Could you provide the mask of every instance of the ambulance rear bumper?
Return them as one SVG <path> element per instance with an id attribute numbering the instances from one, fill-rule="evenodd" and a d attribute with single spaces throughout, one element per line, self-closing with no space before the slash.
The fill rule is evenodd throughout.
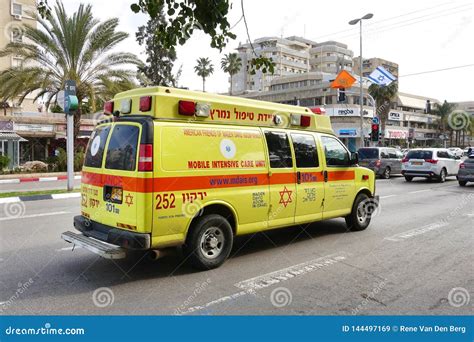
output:
<path id="1" fill-rule="evenodd" d="M 122 259 L 126 257 L 126 250 L 120 247 L 88 237 L 82 234 L 78 234 L 68 231 L 61 234 L 61 238 L 67 242 L 71 243 L 75 246 L 79 246 L 103 257 L 107 259 Z"/>
<path id="2" fill-rule="evenodd" d="M 130 250 L 146 250 L 151 248 L 151 238 L 150 234 L 132 232 L 102 224 L 88 219 L 81 215 L 74 217 L 74 227 L 84 235 L 92 238 Z"/>

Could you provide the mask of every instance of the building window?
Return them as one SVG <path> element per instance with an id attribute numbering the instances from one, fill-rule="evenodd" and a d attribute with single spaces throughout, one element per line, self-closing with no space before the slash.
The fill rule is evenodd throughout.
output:
<path id="1" fill-rule="evenodd" d="M 16 43 L 21 43 L 23 40 L 23 33 L 21 29 L 17 27 L 13 27 L 11 31 L 11 42 Z"/>
<path id="2" fill-rule="evenodd" d="M 22 67 L 23 61 L 23 59 L 18 57 L 12 57 L 12 67 L 17 68 Z"/>
<path id="3" fill-rule="evenodd" d="M 15 15 L 19 15 L 21 16 L 23 12 L 22 9 L 22 5 L 17 3 L 13 3 L 12 6 L 12 14 Z"/>

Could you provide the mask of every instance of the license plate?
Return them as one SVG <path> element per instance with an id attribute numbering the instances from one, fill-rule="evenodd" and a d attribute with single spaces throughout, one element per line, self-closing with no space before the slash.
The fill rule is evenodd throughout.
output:
<path id="1" fill-rule="evenodd" d="M 421 165 L 424 163 L 420 162 L 412 162 L 412 165 Z"/>

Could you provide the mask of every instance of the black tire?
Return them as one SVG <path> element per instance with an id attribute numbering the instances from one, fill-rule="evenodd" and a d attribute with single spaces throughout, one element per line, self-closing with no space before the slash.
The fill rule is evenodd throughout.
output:
<path id="1" fill-rule="evenodd" d="M 446 181 L 447 173 L 446 169 L 444 168 L 440 171 L 440 175 L 437 177 L 437 181 L 440 183 L 444 183 Z"/>
<path id="2" fill-rule="evenodd" d="M 195 268 L 201 270 L 207 270 L 216 268 L 222 265 L 226 260 L 231 252 L 233 241 L 233 233 L 230 223 L 223 217 L 216 214 L 209 214 L 198 219 L 190 229 L 183 250 L 184 258 Z"/>
<path id="3" fill-rule="evenodd" d="M 376 206 L 377 204 L 375 200 L 370 198 L 369 196 L 363 193 L 359 193 L 354 202 L 351 213 L 345 217 L 346 224 L 349 231 L 361 231 L 366 229 L 370 223 L 373 212 L 376 210 Z"/>
<path id="4" fill-rule="evenodd" d="M 390 167 L 386 167 L 384 171 L 381 176 L 384 179 L 390 179 L 391 175 L 391 171 Z"/>
<path id="5" fill-rule="evenodd" d="M 405 176 L 405 180 L 408 182 L 411 182 L 413 180 L 413 176 Z"/>
<path id="6" fill-rule="evenodd" d="M 458 182 L 460 186 L 464 186 L 462 187 L 466 186 L 467 182 L 468 181 L 461 181 L 459 180 Z"/>

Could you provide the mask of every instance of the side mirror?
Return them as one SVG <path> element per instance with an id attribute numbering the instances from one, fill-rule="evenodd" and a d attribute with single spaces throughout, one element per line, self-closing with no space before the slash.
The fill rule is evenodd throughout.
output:
<path id="1" fill-rule="evenodd" d="M 357 152 L 353 152 L 352 154 L 351 152 L 351 165 L 355 165 L 359 163 L 359 159 L 358 154 Z"/>

